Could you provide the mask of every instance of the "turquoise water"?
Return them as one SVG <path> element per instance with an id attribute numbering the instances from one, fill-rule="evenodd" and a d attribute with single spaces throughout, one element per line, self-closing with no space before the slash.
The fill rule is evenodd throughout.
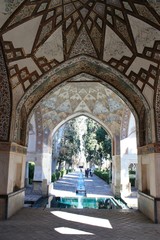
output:
<path id="1" fill-rule="evenodd" d="M 75 208 L 80 209 L 85 208 L 104 209 L 120 209 L 124 208 L 114 197 L 100 198 L 93 198 L 78 196 L 80 197 L 52 197 L 52 199 L 50 199 L 46 200 L 46 208 Z M 39 206 L 40 208 L 42 204 L 39 204 Z M 44 207 L 44 203 L 43 201 L 43 205 Z"/>

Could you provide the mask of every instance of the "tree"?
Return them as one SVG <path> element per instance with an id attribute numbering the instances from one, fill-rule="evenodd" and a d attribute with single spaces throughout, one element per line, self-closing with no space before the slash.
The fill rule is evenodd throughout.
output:
<path id="1" fill-rule="evenodd" d="M 101 167 L 104 158 L 106 159 L 109 157 L 111 157 L 111 140 L 108 134 L 98 123 L 91 119 L 87 119 L 87 132 L 84 136 L 85 147 L 85 151 L 87 162 L 91 162 Z"/>
<path id="2" fill-rule="evenodd" d="M 102 146 L 102 151 L 103 157 L 107 159 L 109 157 L 111 157 L 111 141 L 110 137 L 106 131 L 101 126 L 97 129 L 96 134 L 96 138 L 98 142 L 98 144 L 101 144 Z"/>
<path id="3" fill-rule="evenodd" d="M 78 134 L 77 125 L 76 119 L 72 119 L 63 125 L 63 130 L 61 136 L 60 134 L 61 139 L 59 139 L 59 150 L 57 158 L 58 168 L 60 171 L 62 163 L 65 161 L 70 166 L 72 165 L 72 161 L 73 157 L 74 156 L 79 152 L 80 146 L 79 138 Z M 57 144 L 55 141 L 54 144 Z"/>

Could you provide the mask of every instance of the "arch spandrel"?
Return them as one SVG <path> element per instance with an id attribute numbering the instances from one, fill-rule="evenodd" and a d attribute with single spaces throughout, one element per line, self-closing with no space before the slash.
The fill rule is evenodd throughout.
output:
<path id="1" fill-rule="evenodd" d="M 49 129 L 49 133 L 55 132 L 58 127 L 62 125 L 67 121 L 78 116 L 84 115 L 89 117 L 100 123 L 110 134 L 111 138 L 115 135 L 119 135 L 122 114 L 125 103 L 111 90 L 105 87 L 101 84 L 97 82 L 78 82 L 74 77 L 74 82 L 67 83 L 64 87 L 59 88 L 57 91 L 54 89 L 40 101 L 32 111 L 36 117 L 39 111 L 38 118 L 42 119 L 37 122 L 38 129 Z M 93 76 L 86 75 L 87 80 Z M 84 73 L 81 77 L 85 77 Z M 31 112 L 29 119 L 32 115 Z"/>
<path id="2" fill-rule="evenodd" d="M 93 76 L 94 79 L 99 82 L 105 82 L 113 88 L 128 100 L 135 109 L 137 113 L 140 113 L 143 107 L 143 104 L 146 108 L 150 108 L 147 102 L 139 90 L 125 77 L 120 73 L 115 70 L 111 67 L 99 61 L 87 56 L 80 56 L 78 57 L 67 61 L 51 71 L 39 80 L 39 82 L 34 84 L 34 86 L 28 90 L 21 100 L 18 109 L 24 104 L 28 113 L 31 111 L 35 104 L 53 89 L 63 83 L 72 81 L 72 78 L 74 78 L 78 75 L 84 73 Z M 81 82 L 81 79 L 77 80 Z"/>
<path id="3" fill-rule="evenodd" d="M 120 92 L 128 91 L 126 88 L 126 85 L 128 89 L 129 88 L 130 87 L 125 84 L 121 86 L 124 88 L 120 90 L 122 91 L 119 91 L 119 89 L 115 89 L 115 87 L 111 86 L 110 87 L 112 91 L 116 91 L 114 92 L 121 97 L 127 104 L 128 102 L 129 107 L 131 107 L 135 114 L 137 114 L 134 108 L 136 108 L 136 107 L 132 105 L 135 102 L 133 101 L 136 97 L 139 108 L 140 113 L 142 114 L 142 110 L 144 107 L 144 106 L 149 108 L 143 97 L 140 92 L 138 96 L 137 97 L 137 92 L 135 92 L 135 98 L 131 99 L 130 103 L 129 100 Z M 110 84 L 106 83 L 95 76 L 96 75 L 93 76 L 87 73 L 86 76 L 83 72 L 83 74 L 78 75 L 68 79 L 65 84 L 64 89 L 67 89 L 67 87 L 69 84 L 73 84 L 73 88 L 74 88 L 74 84 L 79 83 L 80 85 L 81 78 L 84 79 L 88 79 L 88 84 L 89 84 L 91 88 L 97 83 L 98 85 L 97 81 L 99 82 L 108 88 Z M 27 104 L 29 103 L 24 101 L 26 100 L 33 103 L 34 103 L 33 107 L 37 104 L 38 100 L 37 102 L 38 97 L 34 95 L 34 98 L 30 99 L 26 97 L 24 99 L 20 104 L 18 109 L 19 109 L 20 112 L 20 108 L 24 103 L 25 107 L 27 106 L 31 107 L 31 104 Z M 41 96 L 45 95 L 46 88 L 41 86 L 39 90 L 38 89 L 38 88 L 33 92 L 32 97 L 36 90 L 36 92 Z M 101 70 L 100 66 L 98 64 L 98 70 L 101 75 L 99 76 L 105 76 L 108 81 L 108 77 L 106 73 L 105 75 L 104 69 Z M 68 64 L 71 68 L 71 75 L 72 77 L 72 73 L 78 70 L 78 65 L 76 65 L 76 69 L 73 71 L 73 69 L 72 65 Z M 60 94 L 61 90 L 63 87 L 63 85 L 59 85 L 61 86 L 57 88 L 57 94 Z M 116 77 L 116 79 L 113 79 L 113 82 L 125 80 L 123 78 L 121 79 Z M 91 68 L 91 65 L 87 65 L 86 62 L 83 66 L 83 71 L 86 65 L 87 69 Z M 97 75 L 96 69 L 94 63 L 93 66 L 93 70 Z M 65 75 L 64 77 L 66 77 L 66 71 L 65 71 L 63 67 L 62 71 Z M 57 74 L 61 76 L 61 80 L 62 78 L 63 80 L 63 74 L 59 73 Z M 130 93 L 130 96 L 133 96 L 133 89 L 131 89 L 132 95 Z M 69 77 L 69 71 L 67 71 L 67 77 Z M 53 80 L 52 82 L 50 78 L 49 80 L 51 84 L 53 84 Z M 30 111 L 27 110 L 28 114 L 30 114 Z M 113 71 L 111 74 L 112 78 L 113 76 Z M 55 90 L 53 87 L 53 91 L 56 91 L 56 87 Z M 52 94 L 49 91 L 48 95 Z M 41 100 L 39 97 L 39 99 L 41 105 Z M 84 84 L 86 84 L 82 82 L 82 86 Z M 37 101 L 33 102 L 33 99 Z M 114 85 L 117 87 L 118 84 Z M 93 80 L 94 78 L 95 82 L 93 82 Z M 91 60 L 90 58 L 90 62 L 91 64 Z M 139 124 L 137 121 L 137 125 Z M 83 58 L 86 59 L 86 57 Z M 104 71 L 104 75 L 103 73 Z M 73 81 L 74 79 L 74 83 Z M 143 99 L 143 103 L 142 101 Z"/>

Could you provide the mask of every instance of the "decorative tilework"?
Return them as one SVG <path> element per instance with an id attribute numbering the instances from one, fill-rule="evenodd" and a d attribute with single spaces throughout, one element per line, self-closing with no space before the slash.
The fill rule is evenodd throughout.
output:
<path id="1" fill-rule="evenodd" d="M 41 108 L 37 107 L 35 111 L 35 115 L 36 127 L 36 140 L 37 138 L 36 145 L 36 149 L 38 153 L 42 152 L 43 151 L 42 146 L 43 148 L 43 128 L 42 117 Z"/>
<path id="2" fill-rule="evenodd" d="M 156 112 L 156 122 L 155 120 L 156 126 L 156 131 L 157 141 L 160 142 L 160 76 L 159 78 L 158 85 L 157 85 L 156 100 L 156 104 L 155 106 L 156 110 L 155 108 Z"/>
<path id="3" fill-rule="evenodd" d="M 98 77 L 98 79 L 103 79 L 104 82 L 112 83 L 112 86 L 124 94 L 125 94 L 126 99 L 130 99 L 131 102 L 133 100 L 132 104 L 134 105 L 135 104 L 134 108 L 143 116 L 144 114 L 142 111 L 143 105 L 143 103 L 147 110 L 147 106 L 148 107 L 146 102 L 142 95 L 137 90 L 133 85 L 131 87 L 130 81 L 126 79 L 124 79 L 124 76 L 120 74 L 115 73 L 118 77 L 116 79 L 114 74 L 114 70 L 104 64 L 100 64 L 96 61 L 86 56 L 84 57 L 79 57 L 69 61 L 61 65 L 61 70 L 58 66 L 58 72 L 56 68 L 50 72 L 50 76 L 48 74 L 41 79 L 41 83 L 37 82 L 34 87 L 34 88 L 31 87 L 26 96 L 24 95 L 19 105 L 17 115 L 24 103 L 26 110 L 27 108 L 28 114 L 31 110 L 31 107 L 35 105 L 37 101 L 37 99 L 41 99 L 48 91 L 49 89 L 54 88 L 57 86 L 67 78 L 65 77 L 71 77 L 74 73 L 76 75 L 81 72 L 81 69 L 89 74 L 93 75 Z M 38 87 L 39 83 L 41 86 L 41 91 L 38 91 Z M 34 96 L 33 94 L 31 98 L 31 92 L 34 91 Z M 15 131 L 15 138 L 17 134 Z M 121 81 L 121 84 L 117 83 Z M 117 90 L 117 94 L 119 95 L 119 93 Z M 17 116 L 17 121 L 18 119 L 18 114 Z M 66 76 L 66 72 L 67 72 L 67 76 Z M 124 83 L 127 82 L 129 83 Z"/>
<path id="4" fill-rule="evenodd" d="M 156 12 L 157 7 L 153 8 L 147 1 L 139 2 L 136 0 L 108 0 L 104 1 L 100 0 L 95 1 L 83 0 L 78 1 L 64 0 L 43 0 L 39 1 L 29 0 L 24 1 L 18 0 L 6 1 L 6 11 L 8 15 L 12 14 L 2 27 L 0 32 L 8 70 L 11 86 L 14 88 L 23 87 L 25 94 L 17 109 L 19 114 L 25 102 L 25 109 L 28 115 L 34 105 L 38 101 L 53 88 L 66 80 L 64 71 L 61 66 L 67 71 L 68 77 L 74 77 L 78 74 L 85 72 L 102 80 L 116 91 L 123 92 L 125 98 L 129 100 L 139 117 L 141 113 L 140 125 L 144 122 L 143 119 L 145 110 L 148 106 L 142 94 L 146 84 L 154 91 L 156 90 L 157 82 L 159 71 L 158 66 L 160 58 L 160 42 L 152 40 L 153 44 L 148 46 L 143 42 L 140 47 L 140 52 L 134 37 L 133 30 L 130 22 L 130 18 L 135 18 L 144 23 L 152 29 L 159 29 L 159 18 L 158 11 Z M 34 19 L 36 23 L 37 16 L 40 20 L 39 27 L 36 26 L 36 35 L 33 39 L 33 47 L 27 56 L 23 50 L 23 41 L 18 44 L 22 46 L 13 47 L 13 41 L 7 42 L 3 41 L 3 34 L 9 35 L 9 31 L 18 28 L 22 24 Z M 121 44 L 117 44 L 117 48 L 107 56 L 110 57 L 103 58 L 104 51 L 109 53 L 110 49 L 104 49 L 104 39 L 108 37 L 105 32 L 109 27 L 116 36 L 114 39 L 120 39 L 119 43 L 123 41 L 123 48 L 124 52 L 119 48 Z M 46 42 L 50 37 L 55 36 L 56 45 L 60 52 L 58 56 L 58 49 L 55 57 L 48 59 L 45 50 L 49 51 L 50 42 Z M 134 69 L 127 75 L 128 69 L 138 57 L 151 63 L 148 69 L 144 67 L 138 69 Z M 36 69 L 29 70 L 28 66 L 21 62 L 27 58 L 34 62 Z M 39 51 L 40 55 L 36 55 L 37 51 L 46 44 L 47 48 L 44 47 L 44 51 Z M 62 42 L 59 45 L 57 33 L 61 35 Z M 85 58 L 83 55 L 87 55 L 91 62 L 85 59 L 81 60 L 81 56 Z M 46 88 L 44 93 L 43 90 L 41 84 L 44 84 Z M 14 63 L 19 60 L 21 66 Z M 75 72 L 67 64 L 71 64 Z M 105 73 L 103 68 L 105 64 Z M 61 71 L 61 78 L 59 74 Z"/>
<path id="5" fill-rule="evenodd" d="M 10 124 L 11 108 L 11 103 L 10 90 L 8 78 L 6 68 L 2 51 L 1 46 L 0 47 L 0 141 L 8 141 L 9 139 Z"/>
<path id="6" fill-rule="evenodd" d="M 123 112 L 123 114 L 121 126 L 121 137 L 120 135 L 121 139 L 122 141 L 123 139 L 127 138 L 128 134 L 128 130 L 129 122 L 130 115 L 131 113 L 129 108 L 125 108 Z"/>

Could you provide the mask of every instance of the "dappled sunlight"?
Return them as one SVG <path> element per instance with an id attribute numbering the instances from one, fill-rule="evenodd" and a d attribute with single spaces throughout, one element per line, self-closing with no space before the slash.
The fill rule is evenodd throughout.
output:
<path id="1" fill-rule="evenodd" d="M 99 194 L 87 193 L 87 197 L 100 198 L 110 198 L 114 196 L 112 195 L 105 195 Z"/>
<path id="2" fill-rule="evenodd" d="M 98 218 L 87 216 L 82 215 L 78 214 L 69 213 L 65 212 L 57 211 L 51 211 L 52 214 L 58 217 L 66 220 L 80 223 L 85 224 L 86 224 L 99 227 L 108 228 L 112 229 L 112 227 L 109 220 L 107 219 Z"/>
<path id="3" fill-rule="evenodd" d="M 93 182 L 93 180 L 91 179 L 85 179 L 85 182 Z"/>
<path id="4" fill-rule="evenodd" d="M 71 234 L 78 235 L 95 235 L 92 233 L 88 232 L 75 229 L 71 228 L 63 227 L 58 227 L 60 228 L 55 228 L 55 232 L 56 231 L 62 234 L 68 234 L 73 235 Z"/>
<path id="5" fill-rule="evenodd" d="M 76 193 L 71 191 L 66 191 L 68 190 L 64 191 L 66 190 L 58 190 L 54 189 L 51 191 L 51 195 L 52 194 L 59 197 L 65 197 L 63 196 L 68 197 L 76 196 Z"/>
<path id="6" fill-rule="evenodd" d="M 73 178 L 77 178 L 77 174 L 73 174 L 75 175 L 69 175 L 63 176 L 64 179 Z"/>
<path id="7" fill-rule="evenodd" d="M 74 185 L 76 184 L 69 182 L 61 180 L 60 181 L 56 181 L 61 183 L 63 184 Z M 65 179 L 64 178 L 64 180 L 65 180 Z"/>

